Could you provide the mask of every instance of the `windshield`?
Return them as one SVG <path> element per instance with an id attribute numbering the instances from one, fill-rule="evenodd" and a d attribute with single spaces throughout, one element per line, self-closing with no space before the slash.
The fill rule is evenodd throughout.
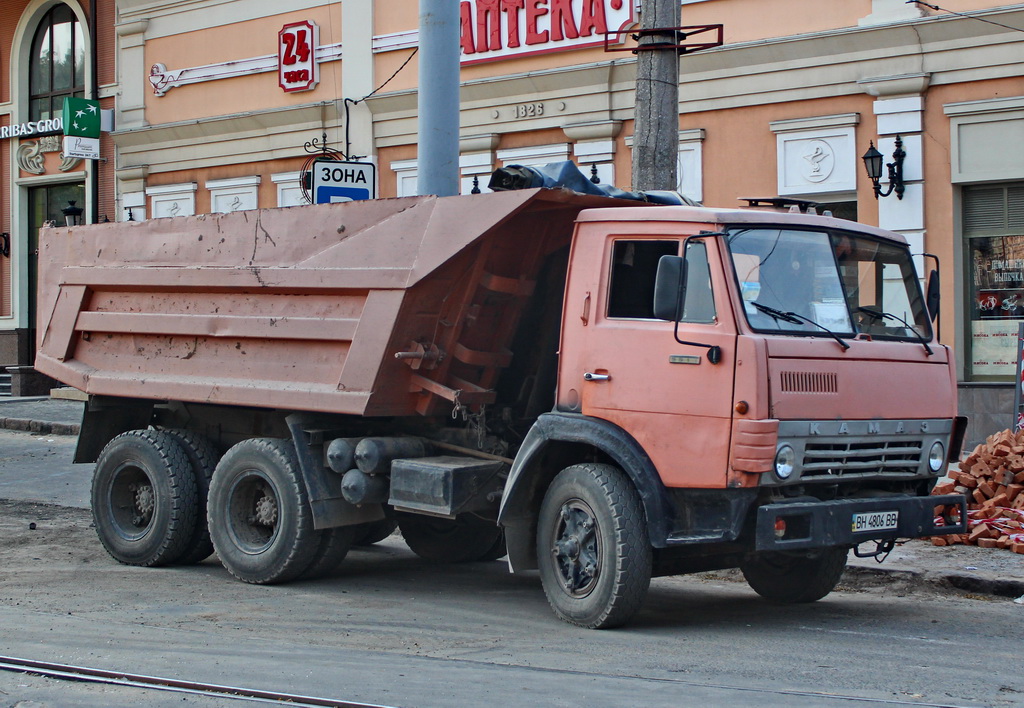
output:
<path id="1" fill-rule="evenodd" d="M 727 240 L 741 291 L 747 320 L 754 329 L 761 331 L 795 332 L 828 336 L 827 332 L 849 337 L 864 333 L 873 337 L 919 341 L 931 338 L 930 324 L 911 257 L 904 247 L 855 234 L 769 228 L 729 229 Z"/>

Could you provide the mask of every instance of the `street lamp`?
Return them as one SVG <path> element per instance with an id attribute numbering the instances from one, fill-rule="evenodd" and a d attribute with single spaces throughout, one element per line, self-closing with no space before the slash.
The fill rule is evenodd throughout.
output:
<path id="1" fill-rule="evenodd" d="M 76 200 L 70 200 L 67 207 L 62 210 L 63 215 L 64 214 L 67 226 L 81 225 L 81 217 L 83 213 L 83 208 L 76 206 Z"/>
<path id="2" fill-rule="evenodd" d="M 889 186 L 887 190 L 883 192 L 879 184 L 882 174 L 883 155 L 875 147 L 872 140 L 868 151 L 862 156 L 867 174 L 872 183 L 875 198 L 885 197 L 895 192 L 897 198 L 901 200 L 905 190 L 903 179 L 903 164 L 906 154 L 902 148 L 903 142 L 898 134 L 895 141 L 895 149 L 892 155 L 894 161 L 886 164 Z"/>

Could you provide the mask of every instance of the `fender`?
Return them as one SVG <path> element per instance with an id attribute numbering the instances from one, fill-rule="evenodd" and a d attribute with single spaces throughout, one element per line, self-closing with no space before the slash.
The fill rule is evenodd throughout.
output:
<path id="1" fill-rule="evenodd" d="M 674 508 L 669 495 L 652 461 L 636 440 L 624 430 L 608 421 L 578 414 L 553 412 L 541 415 L 531 428 L 515 458 L 504 492 L 497 522 L 504 527 L 510 567 L 513 572 L 536 568 L 536 548 L 535 529 L 540 503 L 548 484 L 561 469 L 584 460 L 587 453 L 596 450 L 605 455 L 628 475 L 639 494 L 645 511 L 650 541 L 654 548 L 666 548 L 674 514 Z"/>

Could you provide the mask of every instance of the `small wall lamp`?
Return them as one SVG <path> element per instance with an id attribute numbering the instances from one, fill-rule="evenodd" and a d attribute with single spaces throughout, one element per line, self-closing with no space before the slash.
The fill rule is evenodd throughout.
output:
<path id="1" fill-rule="evenodd" d="M 894 192 L 900 201 L 906 189 L 903 180 L 903 163 L 907 153 L 902 148 L 903 142 L 897 134 L 895 142 L 895 150 L 892 155 L 894 161 L 886 164 L 889 186 L 887 190 L 883 192 L 879 184 L 882 174 L 883 155 L 876 149 L 872 141 L 868 150 L 862 157 L 867 174 L 872 183 L 875 198 L 886 197 Z"/>
<path id="2" fill-rule="evenodd" d="M 65 217 L 67 227 L 70 226 L 80 225 L 83 212 L 83 208 L 76 206 L 76 200 L 70 200 L 67 207 L 61 210 Z"/>

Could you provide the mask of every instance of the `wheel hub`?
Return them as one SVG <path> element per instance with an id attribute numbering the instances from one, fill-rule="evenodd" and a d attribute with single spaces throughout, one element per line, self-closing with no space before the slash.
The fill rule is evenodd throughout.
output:
<path id="1" fill-rule="evenodd" d="M 273 526 L 277 521 L 278 512 L 276 499 L 271 495 L 265 493 L 256 501 L 254 519 L 255 523 L 264 526 Z"/>
<path id="2" fill-rule="evenodd" d="M 133 492 L 134 498 L 134 503 L 138 519 L 138 523 L 151 516 L 155 506 L 155 495 L 152 485 L 146 484 L 133 485 L 128 488 Z"/>
<path id="3" fill-rule="evenodd" d="M 566 502 L 560 509 L 560 518 L 557 526 L 551 551 L 554 557 L 563 588 L 574 597 L 581 597 L 590 593 L 596 584 L 599 576 L 600 543 L 593 512 L 587 504 L 578 499 Z"/>

